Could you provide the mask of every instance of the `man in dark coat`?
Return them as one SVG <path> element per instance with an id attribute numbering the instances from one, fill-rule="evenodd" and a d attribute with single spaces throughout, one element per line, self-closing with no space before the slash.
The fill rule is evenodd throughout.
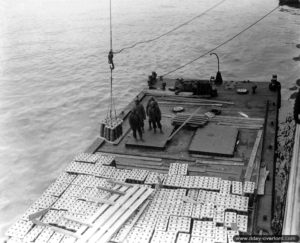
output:
<path id="1" fill-rule="evenodd" d="M 146 118 L 146 113 L 144 107 L 137 98 L 135 101 L 135 105 L 137 112 L 138 115 L 141 121 L 141 127 L 143 133 L 144 131 L 144 121 Z"/>
<path id="2" fill-rule="evenodd" d="M 133 136 L 136 140 L 137 139 L 136 132 L 138 132 L 140 139 L 143 140 L 142 133 L 142 121 L 139 116 L 136 107 L 134 107 L 131 111 L 129 118 L 129 123 L 131 128 L 133 132 Z"/>
<path id="3" fill-rule="evenodd" d="M 161 120 L 161 112 L 157 102 L 153 97 L 149 100 L 147 107 L 147 114 L 149 117 L 149 128 L 151 131 L 151 124 L 152 124 L 154 129 L 154 133 L 156 133 L 156 128 L 158 127 L 162 133 L 162 127 L 160 122 Z"/>
<path id="4" fill-rule="evenodd" d="M 146 107 L 146 113 L 149 118 L 148 120 L 149 126 L 149 130 L 152 130 L 152 122 L 149 116 L 150 103 L 155 100 L 153 97 L 149 97 L 151 98 L 149 99 Z"/>

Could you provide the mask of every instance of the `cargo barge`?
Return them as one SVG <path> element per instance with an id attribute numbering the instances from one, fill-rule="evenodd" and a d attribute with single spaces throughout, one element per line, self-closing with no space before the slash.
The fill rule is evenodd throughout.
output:
<path id="1" fill-rule="evenodd" d="M 227 81 L 213 86 L 213 93 L 207 89 L 201 94 L 201 85 L 197 92 L 174 92 L 178 79 L 157 80 L 135 96 L 145 107 L 150 97 L 154 97 L 159 104 L 162 114 L 162 133 L 149 131 L 146 123 L 143 140 L 134 140 L 128 120 L 134 101 L 129 104 L 117 115 L 123 122 L 123 135 L 112 143 L 98 136 L 92 144 L 69 164 L 57 179 L 6 233 L 9 242 L 174 242 L 233 242 L 234 235 L 272 234 L 272 224 L 274 188 L 274 174 L 277 126 L 280 103 L 280 87 L 270 89 L 271 82 Z M 194 83 L 211 83 L 207 80 L 179 80 L 185 84 Z M 174 112 L 178 106 L 182 112 Z"/>

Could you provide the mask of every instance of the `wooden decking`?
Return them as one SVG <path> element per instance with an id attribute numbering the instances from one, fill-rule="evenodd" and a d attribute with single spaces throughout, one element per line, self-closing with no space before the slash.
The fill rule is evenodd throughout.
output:
<path id="1" fill-rule="evenodd" d="M 172 127 L 171 123 L 176 114 L 171 110 L 176 106 L 180 106 L 184 107 L 184 114 L 191 114 L 198 108 L 197 114 L 202 115 L 216 108 L 222 111 L 221 115 L 209 119 L 209 123 L 238 129 L 239 133 L 232 160 L 223 158 L 224 164 L 218 163 L 218 156 L 196 155 L 189 153 L 188 149 L 196 131 L 195 129 L 187 128 L 181 129 L 166 146 L 163 150 L 159 151 L 151 148 L 143 148 L 125 147 L 126 136 L 116 147 L 109 144 L 104 144 L 97 150 L 100 152 L 157 158 L 161 159 L 160 165 L 148 163 L 131 163 L 116 165 L 122 168 L 141 168 L 159 172 L 166 173 L 170 163 L 177 162 L 189 163 L 190 175 L 217 176 L 227 179 L 254 181 L 258 186 L 260 166 L 265 166 L 269 172 L 268 180 L 264 184 L 264 195 L 259 196 L 255 205 L 257 208 L 255 213 L 253 212 L 252 230 L 254 231 L 258 228 L 264 228 L 271 233 L 272 208 L 273 194 L 274 152 L 276 137 L 275 139 L 278 111 L 278 93 L 270 91 L 268 87 L 269 83 L 265 82 L 256 82 L 257 87 L 256 94 L 249 93 L 245 95 L 237 94 L 234 89 L 228 89 L 227 87 L 241 87 L 246 88 L 251 91 L 252 82 L 238 82 L 235 86 L 230 82 L 218 87 L 218 97 L 211 99 L 193 96 L 187 92 L 176 96 L 173 92 L 168 91 L 168 87 L 172 87 L 174 80 L 167 80 L 167 91 L 162 91 L 157 83 L 157 89 L 151 90 L 145 90 L 139 94 L 142 103 L 145 107 L 149 99 L 152 95 L 157 101 L 162 111 L 162 122 L 165 126 Z M 130 103 L 124 110 L 130 110 L 134 103 Z M 126 130 L 129 125 L 126 118 L 124 124 Z M 234 161 L 235 158 L 241 159 L 240 164 Z M 241 112 L 249 116 L 248 119 L 242 116 Z M 198 163 L 202 161 L 207 163 Z"/>

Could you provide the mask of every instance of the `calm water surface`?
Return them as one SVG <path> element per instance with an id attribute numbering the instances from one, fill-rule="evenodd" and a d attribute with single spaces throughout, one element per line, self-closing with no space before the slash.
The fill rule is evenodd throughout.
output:
<path id="1" fill-rule="evenodd" d="M 81 1 L 77 0 L 5 0 L 0 2 L 0 152 L 0 238 L 11 223 L 15 221 L 39 196 L 76 154 L 84 150 L 97 135 L 99 121 L 105 114 L 108 102 L 109 80 L 107 57 L 109 42 L 108 1 L 94 0 Z M 146 76 L 154 70 L 159 74 L 167 72 L 211 49 L 249 25 L 278 5 L 278 0 L 227 0 L 211 12 L 158 41 L 123 52 L 115 57 L 114 93 L 118 110 L 124 107 L 146 83 Z M 283 97 L 287 100 L 290 94 L 289 88 L 293 86 L 300 75 L 299 61 L 300 51 L 299 47 L 300 11 L 283 5 L 263 21 L 233 41 L 217 50 L 221 60 L 221 69 L 224 80 L 270 80 L 272 74 L 277 73 L 283 87 Z M 137 0 L 113 0 L 113 21 L 114 49 L 119 49 L 135 42 L 156 36 L 199 14 L 219 1 L 215 0 L 169 0 L 159 1 Z M 208 55 L 191 65 L 172 74 L 171 77 L 208 78 L 216 72 L 216 59 Z"/>

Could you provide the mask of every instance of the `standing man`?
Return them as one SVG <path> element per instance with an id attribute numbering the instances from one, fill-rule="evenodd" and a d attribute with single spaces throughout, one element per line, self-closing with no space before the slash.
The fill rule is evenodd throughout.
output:
<path id="1" fill-rule="evenodd" d="M 150 105 L 152 101 L 155 101 L 155 99 L 151 96 L 149 100 L 148 101 L 146 108 L 146 113 L 149 118 L 148 120 L 149 126 L 149 130 L 152 130 L 152 126 L 153 124 L 152 120 L 151 120 L 149 115 Z"/>
<path id="2" fill-rule="evenodd" d="M 137 115 L 138 115 L 141 121 L 141 129 L 143 133 L 144 131 L 144 121 L 146 118 L 146 113 L 144 107 L 140 102 L 138 98 L 136 98 L 135 101 L 135 106 L 137 111 Z"/>
<path id="3" fill-rule="evenodd" d="M 159 128 L 161 133 L 162 133 L 162 127 L 160 122 L 161 120 L 161 111 L 157 102 L 158 101 L 155 101 L 153 97 L 149 100 L 147 107 L 147 113 L 149 117 L 149 128 L 151 131 L 151 124 L 152 124 L 154 129 L 154 133 L 156 133 L 156 129 L 157 127 Z"/>
<path id="4" fill-rule="evenodd" d="M 129 117 L 129 123 L 131 128 L 133 132 L 133 136 L 137 141 L 137 137 L 136 132 L 138 132 L 139 136 L 141 141 L 143 141 L 142 132 L 142 121 L 139 116 L 136 107 L 134 107 L 131 111 L 131 113 Z"/>

